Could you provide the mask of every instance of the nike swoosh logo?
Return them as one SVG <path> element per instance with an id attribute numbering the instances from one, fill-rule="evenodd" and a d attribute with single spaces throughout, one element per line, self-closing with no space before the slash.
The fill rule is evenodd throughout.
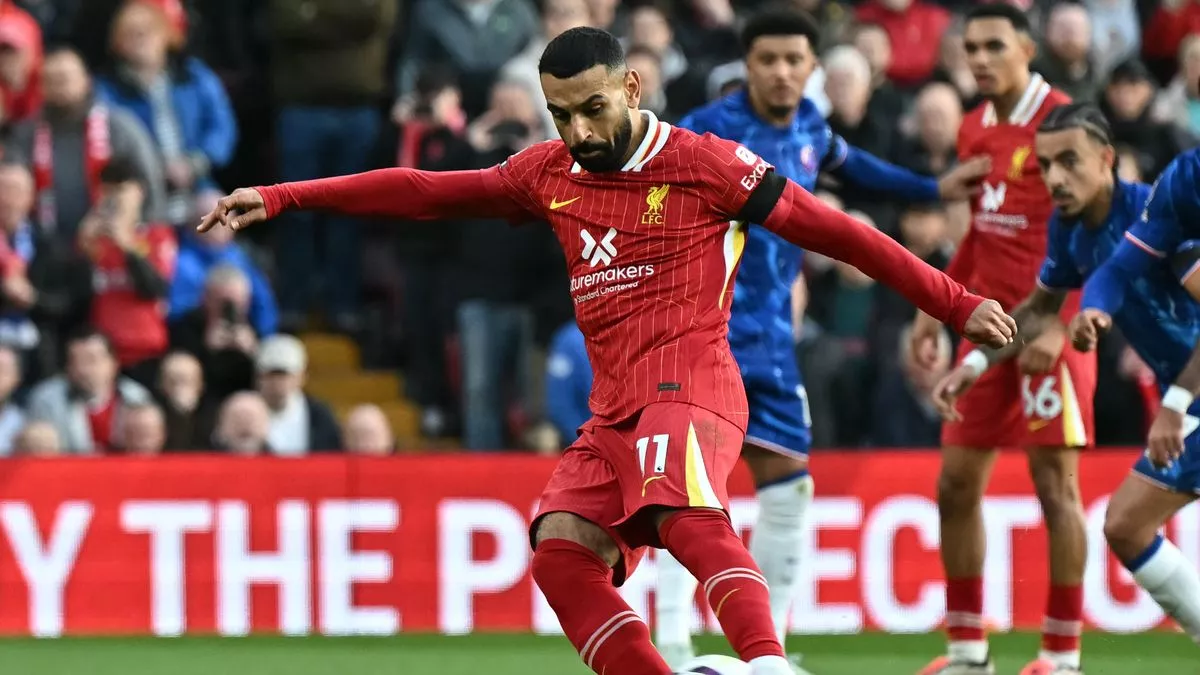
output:
<path id="1" fill-rule="evenodd" d="M 583 197 L 578 195 L 577 197 L 564 201 L 558 201 L 555 197 L 552 201 L 548 207 L 552 210 L 556 210 L 571 204 L 577 201 Z"/>
<path id="2" fill-rule="evenodd" d="M 1037 420 L 1031 421 L 1028 425 L 1028 430 L 1035 432 L 1040 430 L 1045 427 L 1049 424 L 1051 420 Z"/>
<path id="3" fill-rule="evenodd" d="M 647 486 L 652 482 L 658 480 L 665 478 L 667 476 L 661 475 L 656 475 L 648 478 L 644 481 L 642 491 L 642 496 L 645 496 Z"/>

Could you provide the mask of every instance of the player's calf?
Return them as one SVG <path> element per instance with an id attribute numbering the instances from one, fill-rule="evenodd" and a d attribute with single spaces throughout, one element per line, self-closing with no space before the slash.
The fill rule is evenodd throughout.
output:
<path id="1" fill-rule="evenodd" d="M 1180 509 L 1194 500 L 1193 496 L 1164 489 L 1134 474 L 1127 478 L 1110 499 L 1104 527 L 1104 534 L 1112 552 L 1132 574 L 1136 582 L 1195 640 L 1200 644 L 1200 576 L 1191 562 L 1168 540 L 1158 533 L 1163 524 Z"/>
<path id="2" fill-rule="evenodd" d="M 589 668 L 599 674 L 670 675 L 671 671 L 651 644 L 648 627 L 621 597 L 612 583 L 612 569 L 620 558 L 619 549 L 610 536 L 599 526 L 570 513 L 556 512 L 544 515 L 537 524 L 534 536 L 535 548 L 531 567 L 533 578 L 556 614 L 565 633 Z"/>
<path id="3" fill-rule="evenodd" d="M 1050 672 L 1073 672 L 1079 669 L 1083 611 L 1082 581 L 1086 565 L 1086 522 L 1078 484 L 1079 449 L 1070 448 L 1032 448 L 1027 450 L 1028 465 L 1048 531 L 1051 587 L 1047 599 L 1039 657 L 1025 673 L 1040 672 L 1048 667 L 1056 670 Z"/>
<path id="4" fill-rule="evenodd" d="M 720 623 L 729 642 L 741 659 L 750 663 L 754 675 L 789 675 L 793 672 L 774 630 L 766 581 L 731 526 L 725 513 L 716 509 L 689 508 L 664 512 L 658 516 L 657 524 L 661 542 L 700 582 L 709 605 Z"/>

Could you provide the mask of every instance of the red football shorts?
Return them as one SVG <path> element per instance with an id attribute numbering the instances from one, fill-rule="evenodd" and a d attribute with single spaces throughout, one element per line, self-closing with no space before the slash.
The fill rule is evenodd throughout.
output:
<path id="1" fill-rule="evenodd" d="M 640 513 L 645 507 L 703 507 L 727 510 L 727 480 L 740 456 L 745 431 L 725 419 L 705 409 L 679 402 L 658 402 L 645 407 L 636 415 L 617 424 L 604 424 L 595 419 L 586 424 L 576 442 L 566 450 L 540 498 L 538 512 L 531 527 L 531 540 L 542 516 L 554 512 L 569 512 L 603 527 L 616 542 L 623 555 L 614 572 L 614 584 L 619 585 L 633 573 L 647 546 L 661 547 L 652 512 Z"/>
<path id="2" fill-rule="evenodd" d="M 1000 447 L 1087 447 L 1094 441 L 1093 399 L 1096 385 L 1097 371 L 1095 352 L 1082 353 L 1075 350 L 1068 344 L 1049 374 L 1030 376 L 1020 372 L 1015 358 L 993 366 L 959 399 L 957 406 L 963 421 L 945 423 L 942 432 L 942 446 L 990 449 Z M 975 346 L 964 340 L 959 347 L 958 362 Z"/>

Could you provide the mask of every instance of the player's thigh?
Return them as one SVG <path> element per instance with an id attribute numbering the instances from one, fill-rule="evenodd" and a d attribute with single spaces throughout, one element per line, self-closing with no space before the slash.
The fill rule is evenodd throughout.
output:
<path id="1" fill-rule="evenodd" d="M 1094 438 L 1093 402 L 1097 378 L 1095 354 L 1078 352 L 1068 346 L 1050 372 L 1038 375 L 1022 375 L 1020 383 L 1024 434 L 1020 443 L 1021 447 L 1066 448 L 1083 448 L 1089 446 Z"/>
<path id="2" fill-rule="evenodd" d="M 652 519 L 642 517 L 648 512 L 691 507 L 726 509 L 728 501 L 727 486 L 728 478 L 740 455 L 745 434 L 739 427 L 706 409 L 679 402 L 662 402 L 649 405 L 642 411 L 634 425 L 624 430 L 625 448 L 606 448 L 607 456 L 612 456 L 624 497 L 625 518 L 619 524 L 622 537 L 632 545 L 658 545 L 657 532 Z"/>
<path id="3" fill-rule="evenodd" d="M 1021 400 L 1018 390 L 1019 380 L 1014 362 L 1004 362 L 990 369 L 956 401 L 956 407 L 961 416 L 961 420 L 943 423 L 941 439 L 943 447 L 988 449 L 1018 445 L 1022 435 L 1022 411 Z"/>
<path id="4" fill-rule="evenodd" d="M 809 451 L 811 444 L 811 422 L 806 391 L 793 367 L 790 373 L 783 369 L 766 377 L 745 378 L 749 408 L 748 426 L 742 454 L 757 487 L 786 479 L 807 469 Z"/>
<path id="5" fill-rule="evenodd" d="M 1153 542 L 1159 530 L 1174 514 L 1197 498 L 1196 491 L 1180 491 L 1174 486 L 1175 480 L 1156 471 L 1144 456 L 1110 498 L 1105 518 L 1104 535 L 1114 553 L 1124 562 L 1132 562 Z"/>

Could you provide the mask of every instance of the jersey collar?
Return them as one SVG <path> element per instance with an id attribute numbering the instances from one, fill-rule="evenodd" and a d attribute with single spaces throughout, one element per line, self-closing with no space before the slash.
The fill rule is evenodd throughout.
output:
<path id="1" fill-rule="evenodd" d="M 646 118 L 646 132 L 644 138 L 627 163 L 621 168 L 621 172 L 640 172 L 646 164 L 658 154 L 666 144 L 672 127 L 668 123 L 660 121 L 653 113 L 647 110 L 639 111 Z M 571 168 L 571 174 L 579 174 L 584 172 L 578 163 L 574 163 Z"/>
<path id="2" fill-rule="evenodd" d="M 1044 101 L 1051 91 L 1051 87 L 1040 74 L 1034 73 L 1024 93 L 1007 120 L 1008 125 L 1025 126 L 1029 124 L 1040 109 Z M 983 127 L 997 126 L 998 122 L 997 114 L 993 103 L 988 101 L 983 116 Z"/>

